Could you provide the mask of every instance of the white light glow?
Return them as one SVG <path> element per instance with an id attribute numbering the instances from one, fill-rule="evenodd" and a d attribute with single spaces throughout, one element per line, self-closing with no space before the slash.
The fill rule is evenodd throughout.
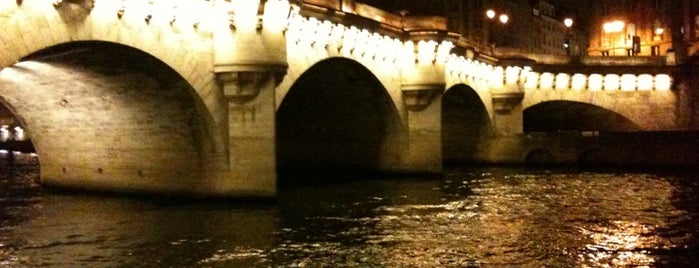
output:
<path id="1" fill-rule="evenodd" d="M 587 80 L 587 76 L 583 74 L 577 73 L 578 74 L 574 74 L 572 78 L 572 87 L 570 87 L 574 90 L 584 90 L 586 86 Z"/>
<path id="2" fill-rule="evenodd" d="M 604 77 L 600 74 L 590 74 L 588 78 L 588 89 L 591 91 L 600 91 L 602 88 L 604 80 Z"/>
<path id="3" fill-rule="evenodd" d="M 499 16 L 499 20 L 502 24 L 506 24 L 509 20 L 509 16 L 505 14 L 503 14 Z"/>
<path id="4" fill-rule="evenodd" d="M 403 65 L 410 66 L 411 66 L 416 63 L 415 46 L 413 41 L 405 41 L 403 45 L 401 58 L 403 61 Z"/>
<path id="5" fill-rule="evenodd" d="M 447 60 L 450 54 L 451 50 L 454 46 L 455 45 L 451 42 L 447 41 L 442 41 L 444 42 L 441 42 L 437 49 L 436 59 L 438 63 L 442 64 L 446 63 Z"/>
<path id="6" fill-rule="evenodd" d="M 267 0 L 264 7 L 263 23 L 263 27 L 268 30 L 273 31 L 283 31 L 287 27 L 291 6 L 287 0 Z"/>
<path id="7" fill-rule="evenodd" d="M 525 88 L 528 89 L 535 89 L 538 87 L 539 81 L 539 73 L 533 72 L 529 72 L 527 75 L 527 77 L 525 83 Z"/>
<path id="8" fill-rule="evenodd" d="M 490 75 L 488 83 L 488 84 L 491 89 L 499 89 L 503 87 L 504 83 L 504 69 L 499 66 L 490 72 Z"/>
<path id="9" fill-rule="evenodd" d="M 638 76 L 637 86 L 639 91 L 649 91 L 653 89 L 653 76 L 649 74 L 642 74 Z"/>
<path id="10" fill-rule="evenodd" d="M 564 21 L 564 25 L 569 28 L 573 25 L 573 20 L 570 18 L 565 18 Z"/>
<path id="11" fill-rule="evenodd" d="M 631 74 L 623 74 L 621 77 L 621 91 L 635 91 L 636 89 L 637 82 L 637 78 L 635 75 Z"/>
<path id="12" fill-rule="evenodd" d="M 493 19 L 495 16 L 496 15 L 494 10 L 491 9 L 486 11 L 486 15 L 489 19 Z"/>
<path id="13" fill-rule="evenodd" d="M 435 41 L 431 40 L 428 41 L 422 40 L 418 42 L 418 61 L 421 63 L 430 63 L 434 61 L 435 59 L 435 52 L 437 44 Z"/>
<path id="14" fill-rule="evenodd" d="M 625 25 L 626 24 L 622 21 L 617 20 L 617 21 L 608 22 L 603 24 L 603 28 L 604 32 L 609 33 L 613 33 L 620 32 L 624 29 Z"/>
<path id="15" fill-rule="evenodd" d="M 8 141 L 10 137 L 10 133 L 6 126 L 2 126 L 2 128 L 0 128 L 0 142 L 4 142 Z"/>
<path id="16" fill-rule="evenodd" d="M 620 83 L 620 79 L 619 75 L 613 74 L 607 74 L 604 79 L 604 89 L 607 91 L 615 91 L 619 89 Z"/>
<path id="17" fill-rule="evenodd" d="M 14 135 L 13 140 L 22 141 L 26 139 L 25 135 L 24 130 L 20 127 L 18 126 L 14 128 Z"/>
<path id="18" fill-rule="evenodd" d="M 258 18 L 258 12 L 260 0 L 231 0 L 231 8 L 233 12 L 234 17 L 233 17 L 236 28 L 242 30 L 254 30 L 257 28 Z"/>
<path id="19" fill-rule="evenodd" d="M 540 78 L 540 86 L 539 88 L 543 90 L 552 90 L 554 85 L 554 75 L 551 73 L 546 72 L 542 74 Z"/>
<path id="20" fill-rule="evenodd" d="M 659 91 L 667 91 L 671 89 L 672 81 L 670 76 L 666 74 L 657 74 L 655 78 L 655 89 Z"/>
<path id="21" fill-rule="evenodd" d="M 556 76 L 555 89 L 558 90 L 565 90 L 570 88 L 570 75 L 566 73 L 560 73 Z"/>
<path id="22" fill-rule="evenodd" d="M 505 84 L 510 85 L 516 85 L 519 79 L 519 76 L 522 69 L 521 67 L 513 66 L 508 66 L 505 70 Z"/>

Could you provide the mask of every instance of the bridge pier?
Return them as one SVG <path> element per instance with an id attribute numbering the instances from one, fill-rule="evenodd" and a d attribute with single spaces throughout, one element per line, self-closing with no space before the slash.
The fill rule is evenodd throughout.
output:
<path id="1" fill-rule="evenodd" d="M 404 164 L 410 172 L 438 173 L 442 171 L 441 132 L 441 120 L 435 120 L 435 118 L 441 118 L 441 107 L 442 93 L 444 90 L 444 84 L 420 84 L 416 85 L 403 85 L 402 91 L 405 105 L 408 111 L 408 150 L 403 160 Z"/>
<path id="2" fill-rule="evenodd" d="M 210 183 L 221 195 L 275 196 L 277 183 L 275 122 L 276 110 L 275 89 L 286 74 L 287 68 L 285 26 L 290 7 L 289 3 L 284 1 L 270 1 L 264 2 L 251 0 L 232 3 L 236 13 L 227 12 L 229 4 L 217 2 L 226 13 L 219 16 L 220 20 L 214 32 L 214 69 L 226 103 L 226 110 L 223 115 L 228 123 L 224 130 L 228 138 L 228 171 L 214 171 L 215 175 Z"/>

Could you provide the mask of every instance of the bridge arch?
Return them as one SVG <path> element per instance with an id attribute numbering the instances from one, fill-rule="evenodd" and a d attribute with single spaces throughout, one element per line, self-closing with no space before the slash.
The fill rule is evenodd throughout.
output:
<path id="1" fill-rule="evenodd" d="M 143 19 L 148 9 L 134 3 L 128 3 L 128 11 L 123 16 L 116 14 L 120 4 L 116 1 L 101 1 L 77 0 L 75 1 L 64 1 L 58 8 L 46 1 L 21 1 L 17 3 L 9 1 L 0 4 L 0 24 L 7 30 L 0 38 L 0 70 L 22 60 L 36 56 L 38 51 L 50 51 L 54 48 L 78 42 L 106 42 L 121 45 L 139 50 L 159 60 L 170 68 L 189 84 L 200 100 L 195 103 L 202 112 L 209 133 L 214 133 L 212 147 L 221 158 L 225 152 L 224 125 L 226 118 L 224 111 L 225 107 L 221 100 L 221 92 L 215 82 L 215 74 L 210 70 L 213 64 L 212 31 L 205 27 L 192 27 L 191 21 L 182 19 L 170 24 L 170 18 L 156 15 L 150 22 Z M 190 10 L 203 10 L 212 6 L 206 1 L 191 1 L 186 8 Z"/>
<path id="2" fill-rule="evenodd" d="M 281 174 L 280 183 L 284 185 L 284 175 L 298 172 L 347 173 L 386 171 L 390 169 L 391 163 L 399 159 L 406 136 L 406 132 L 400 116 L 390 96 L 377 78 L 366 68 L 358 62 L 345 58 L 335 57 L 318 62 L 300 76 L 283 99 L 277 112 L 277 162 Z"/>
<path id="3" fill-rule="evenodd" d="M 477 155 L 478 147 L 484 140 L 493 135 L 493 128 L 487 108 L 476 91 L 468 85 L 462 84 L 457 84 L 449 88 L 442 97 L 442 145 L 443 159 L 445 163 L 470 163 L 475 162 Z"/>
<path id="4" fill-rule="evenodd" d="M 620 114 L 602 107 L 586 103 L 571 101 L 546 101 L 530 107 L 524 110 L 523 115 L 523 122 L 524 132 L 547 132 L 570 131 L 636 131 L 641 130 L 641 127 L 624 116 Z"/>
<path id="5" fill-rule="evenodd" d="M 22 57 L 19 62 L 0 71 L 0 99 L 25 125 L 41 161 L 41 179 L 44 184 L 109 190 L 128 191 L 190 192 L 200 185 L 206 158 L 215 150 L 216 134 L 210 132 L 211 116 L 190 84 L 176 71 L 158 59 L 138 49 L 114 43 L 104 42 L 80 41 L 51 46 Z"/>

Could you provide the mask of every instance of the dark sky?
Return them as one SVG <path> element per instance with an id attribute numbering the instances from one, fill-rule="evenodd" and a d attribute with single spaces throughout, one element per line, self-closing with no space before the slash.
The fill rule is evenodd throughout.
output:
<path id="1" fill-rule="evenodd" d="M 408 10 L 410 14 L 427 15 L 442 15 L 444 11 L 453 8 L 448 5 L 452 3 L 456 1 L 433 0 L 359 0 L 359 1 L 382 9 L 390 12 L 397 13 L 401 10 Z M 580 28 L 586 28 L 587 24 L 586 20 L 590 18 L 595 4 L 595 0 L 550 0 L 549 2 L 556 5 L 559 19 L 571 16 L 576 22 L 576 26 Z M 516 0 L 513 2 L 520 2 L 526 5 L 528 1 Z M 529 1 L 533 3 L 534 1 Z"/>

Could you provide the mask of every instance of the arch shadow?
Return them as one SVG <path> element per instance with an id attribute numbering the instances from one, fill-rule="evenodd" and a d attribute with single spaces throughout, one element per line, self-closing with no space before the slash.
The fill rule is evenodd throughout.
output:
<path id="1" fill-rule="evenodd" d="M 525 133 L 536 132 L 582 131 L 638 131 L 642 128 L 629 119 L 613 111 L 594 105 L 580 102 L 570 101 L 547 101 L 532 106 L 524 110 L 523 115 L 523 125 Z"/>
<path id="2" fill-rule="evenodd" d="M 357 62 L 346 58 L 330 58 L 317 63 L 301 75 L 290 89 L 278 109 L 276 119 L 277 157 L 279 180 L 280 186 L 290 182 L 326 180 L 329 176 L 367 174 L 385 171 L 390 162 L 399 157 L 406 134 L 398 112 L 392 100 L 378 79 L 366 68 Z"/>
<path id="3" fill-rule="evenodd" d="M 465 164 L 478 162 L 477 157 L 479 147 L 485 140 L 493 135 L 493 127 L 487 109 L 474 89 L 464 84 L 460 84 L 454 86 L 447 90 L 442 99 L 442 143 L 443 161 L 447 164 Z"/>

